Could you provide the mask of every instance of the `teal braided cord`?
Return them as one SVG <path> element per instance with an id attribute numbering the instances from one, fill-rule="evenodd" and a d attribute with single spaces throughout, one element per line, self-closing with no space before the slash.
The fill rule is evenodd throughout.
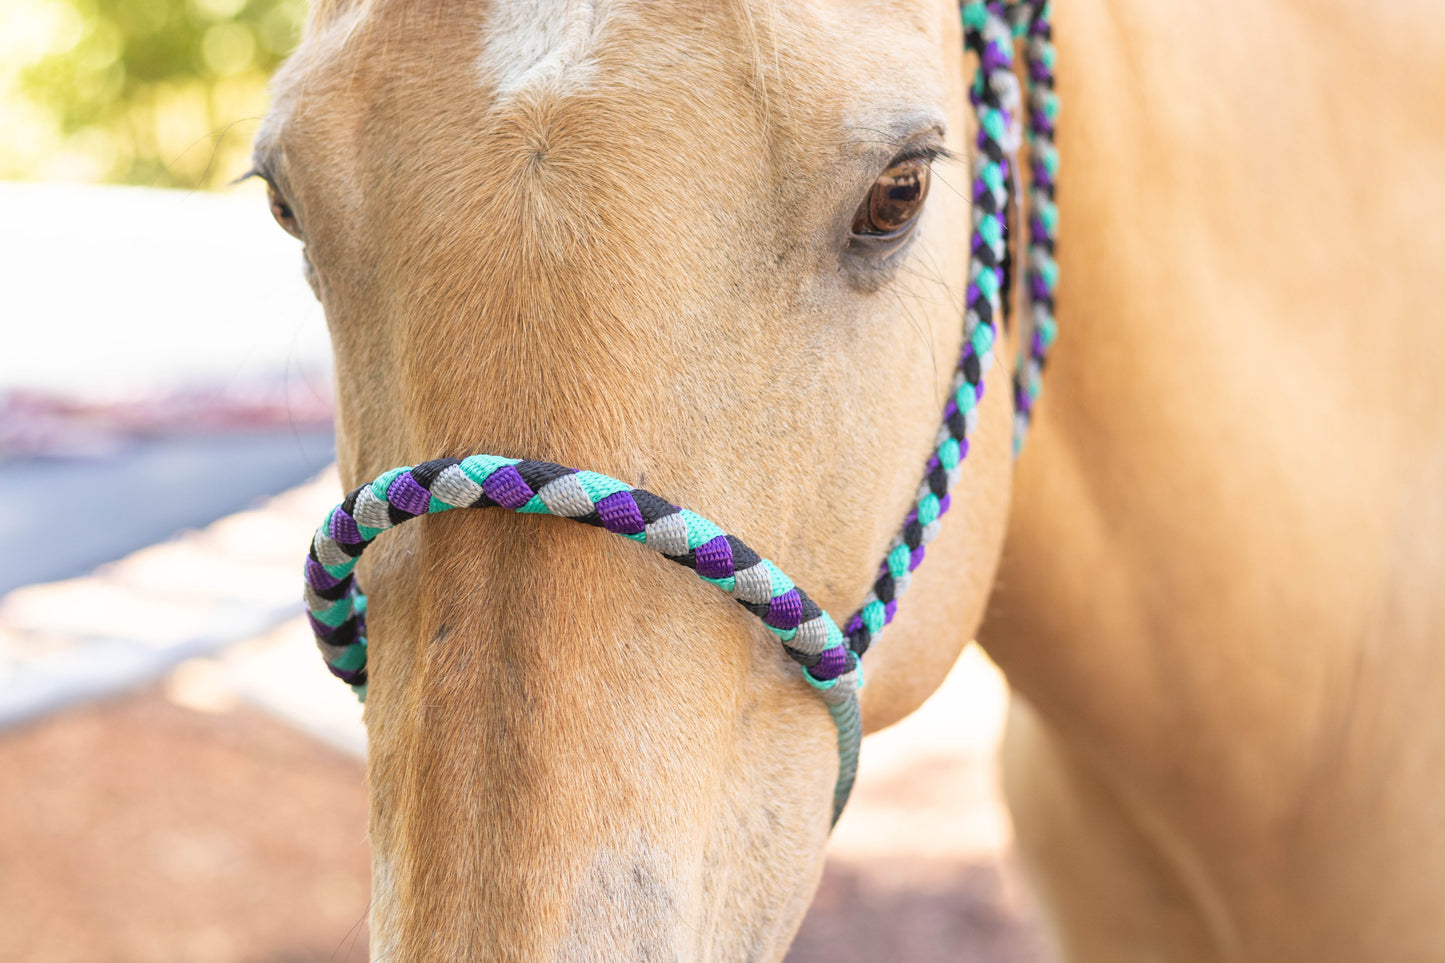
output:
<path id="1" fill-rule="evenodd" d="M 1048 354 L 1058 335 L 1055 309 L 1059 272 L 1056 256 L 1059 214 L 1055 196 L 1060 159 L 1054 138 L 1060 107 L 1054 76 L 1057 54 L 1052 41 L 1052 0 L 1037 0 L 1019 4 L 1012 12 L 1014 35 L 1022 39 L 1028 87 L 1027 127 L 1031 172 L 1028 209 L 1028 241 L 1025 294 L 1031 331 L 1019 353 L 1014 378 L 1015 406 L 1015 455 L 1022 449 L 1042 387 L 1042 377 Z"/>
<path id="2" fill-rule="evenodd" d="M 841 677 L 827 682 L 818 682 L 805 672 L 804 677 L 820 694 L 828 708 L 838 734 L 840 767 L 835 786 L 832 821 L 835 825 L 848 800 L 855 782 L 862 737 L 861 711 L 855 692 L 863 686 L 862 666 L 855 657 L 856 678 Z"/>
<path id="3" fill-rule="evenodd" d="M 840 767 L 836 782 L 831 822 L 835 826 L 845 808 L 855 784 L 863 733 L 861 710 L 858 699 L 854 696 L 841 703 L 829 703 L 828 707 L 838 734 Z"/>

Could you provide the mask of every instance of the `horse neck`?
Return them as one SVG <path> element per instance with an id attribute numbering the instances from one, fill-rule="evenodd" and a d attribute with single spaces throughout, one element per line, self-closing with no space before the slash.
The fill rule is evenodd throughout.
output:
<path id="1" fill-rule="evenodd" d="M 1410 393 L 1430 381 L 1424 361 L 1443 357 L 1445 326 L 1422 323 L 1436 313 L 1432 283 L 1445 247 L 1445 190 L 1439 186 L 1442 146 L 1438 131 L 1445 103 L 1445 25 L 1428 4 L 1287 0 L 1162 5 L 1143 0 L 1084 0 L 1059 5 L 1060 84 L 1065 113 L 1059 141 L 1065 162 L 1063 326 L 1075 352 L 1106 351 L 1122 342 L 1138 347 L 1167 368 L 1177 365 L 1179 352 L 1212 346 L 1275 353 L 1269 364 L 1304 350 L 1321 369 L 1392 369 L 1373 402 L 1420 411 L 1438 429 L 1439 395 Z M 1420 380 L 1393 377 L 1418 370 Z"/>
<path id="2" fill-rule="evenodd" d="M 1019 692 L 1123 759 L 1170 759 L 1163 721 L 1187 721 L 1248 786 L 1251 762 L 1238 753 L 1238 720 L 1256 719 L 1275 730 L 1250 742 L 1261 765 L 1278 765 L 1316 723 L 1330 680 L 1350 679 L 1362 648 L 1388 633 L 1390 646 L 1430 645 L 1428 628 L 1445 614 L 1390 573 L 1440 574 L 1445 522 L 1445 387 L 1437 373 L 1445 348 L 1435 293 L 1438 265 L 1445 261 L 1445 190 L 1439 184 L 1445 31 L 1417 4 L 1242 2 L 1161 5 L 1142 0 L 1080 0 L 1058 5 L 1061 176 L 1060 329 L 1035 427 L 1019 466 L 1010 539 L 987 643 Z M 1288 714 L 1279 708 L 1278 680 L 1287 680 L 1300 699 Z M 1400 624 L 1370 623 L 1391 604 Z M 1229 701 L 1207 681 L 1229 679 Z M 1395 692 L 1418 691 L 1420 682 L 1403 679 Z"/>

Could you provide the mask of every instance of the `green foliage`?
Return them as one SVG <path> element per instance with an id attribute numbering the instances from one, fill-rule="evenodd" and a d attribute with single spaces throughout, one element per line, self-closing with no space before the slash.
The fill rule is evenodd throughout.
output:
<path id="1" fill-rule="evenodd" d="M 266 77 L 295 43 L 305 0 L 4 0 L 22 5 L 30 42 L 0 49 L 11 75 L 0 78 L 0 105 L 16 107 L 16 131 L 0 126 L 0 176 L 79 178 L 158 186 L 212 187 L 240 174 L 251 136 L 264 109 Z M 0 34 L 10 18 L 0 17 Z"/>

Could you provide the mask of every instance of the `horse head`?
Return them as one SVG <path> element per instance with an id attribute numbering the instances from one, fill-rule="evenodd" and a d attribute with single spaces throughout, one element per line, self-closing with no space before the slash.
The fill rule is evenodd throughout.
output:
<path id="1" fill-rule="evenodd" d="M 834 617 L 856 610 L 917 491 L 960 349 L 970 227 L 968 110 L 961 25 L 953 3 L 716 3 L 335 0 L 316 4 L 300 47 L 279 74 L 256 153 L 280 223 L 305 241 L 306 273 L 326 312 L 337 363 L 339 468 L 350 488 L 393 466 L 484 452 L 584 467 L 647 489 L 713 519 L 772 559 Z M 362 562 L 368 605 L 373 948 L 379 959 L 767 959 L 782 956 L 819 879 L 838 762 L 829 714 L 766 629 L 720 593 L 638 546 L 556 518 L 458 511 L 420 519 L 378 542 Z M 907 715 L 935 688 L 978 625 L 1000 552 L 1011 472 L 1008 365 L 994 365 L 950 516 L 897 619 L 865 660 L 864 726 L 874 730 Z"/>

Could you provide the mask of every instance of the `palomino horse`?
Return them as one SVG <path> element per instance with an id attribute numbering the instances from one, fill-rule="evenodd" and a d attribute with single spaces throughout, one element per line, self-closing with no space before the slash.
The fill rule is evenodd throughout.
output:
<path id="1" fill-rule="evenodd" d="M 981 637 L 1016 689 L 1005 768 L 1021 848 L 1065 958 L 1086 961 L 1396 961 L 1445 960 L 1445 835 L 1435 794 L 1445 782 L 1445 378 L 1445 328 L 1433 303 L 1444 247 L 1445 18 L 1418 2 L 1061 0 L 1055 16 L 1063 110 L 1061 338 L 1036 427 L 1013 478 L 1006 365 L 994 367 L 955 507 L 897 619 L 865 659 L 867 728 L 894 723 L 931 693 L 990 608 Z M 338 361 L 340 469 L 350 485 L 397 465 L 485 451 L 589 467 L 664 494 L 745 535 L 835 614 L 853 611 L 913 494 L 959 343 L 968 210 L 965 68 L 957 10 L 948 0 L 730 0 L 708 3 L 548 0 L 322 0 L 276 89 L 256 155 L 282 225 L 305 239 L 308 275 L 326 310 Z M 383 960 L 779 959 L 821 872 L 836 754 L 829 717 L 756 622 L 714 590 L 622 541 L 554 518 L 458 512 L 412 522 L 368 554 L 374 953 Z M 934 190 L 881 244 L 865 220 L 875 183 L 919 168 L 934 164 Z"/>

